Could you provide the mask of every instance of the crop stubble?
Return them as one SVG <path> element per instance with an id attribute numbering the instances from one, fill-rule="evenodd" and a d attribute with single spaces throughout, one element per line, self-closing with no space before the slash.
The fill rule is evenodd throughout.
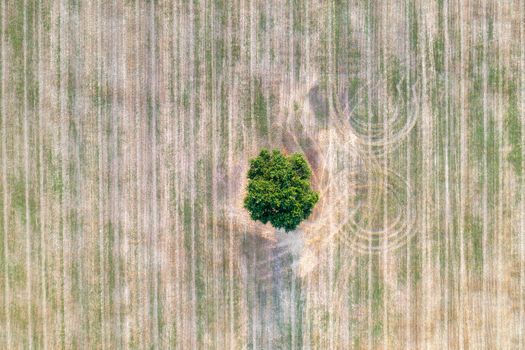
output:
<path id="1" fill-rule="evenodd" d="M 525 14 L 525 1 L 317 1 L 70 1 L 4 0 L 1 4 L 1 162 L 1 277 L 0 348 L 247 348 L 507 349 L 525 348 Z M 303 152 L 312 165 L 314 186 L 322 195 L 311 218 L 289 237 L 250 219 L 242 207 L 247 163 L 263 146 Z"/>

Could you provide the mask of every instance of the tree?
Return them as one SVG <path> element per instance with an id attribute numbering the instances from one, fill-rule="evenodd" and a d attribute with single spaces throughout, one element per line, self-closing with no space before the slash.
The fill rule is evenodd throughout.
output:
<path id="1" fill-rule="evenodd" d="M 286 232 L 293 230 L 299 225 L 301 221 L 308 217 L 319 198 L 319 194 L 310 188 L 311 169 L 302 154 L 296 153 L 286 157 L 278 149 L 271 152 L 264 148 L 257 157 L 250 160 L 250 167 L 248 173 L 248 180 L 247 194 L 244 200 L 244 206 L 250 213 L 251 219 L 260 221 L 265 224 L 269 221 L 275 228 L 284 228 Z"/>

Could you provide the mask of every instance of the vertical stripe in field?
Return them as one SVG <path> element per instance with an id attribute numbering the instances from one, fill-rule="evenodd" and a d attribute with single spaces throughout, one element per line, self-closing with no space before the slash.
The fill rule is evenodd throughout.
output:
<path id="1" fill-rule="evenodd" d="M 191 237 L 190 240 L 190 252 L 191 267 L 190 271 L 191 275 L 191 285 L 190 289 L 191 297 L 191 327 L 189 336 L 191 340 L 191 348 L 197 348 L 197 311 L 196 288 L 196 255 L 195 238 L 196 234 L 195 219 L 195 197 L 196 193 L 195 172 L 195 129 L 196 109 L 196 102 L 194 98 L 190 98 L 188 119 L 189 117 L 189 148 L 188 146 L 189 160 L 191 165 L 189 169 L 189 186 L 188 190 L 190 194 L 190 201 L 191 221 L 189 229 Z M 195 21 L 195 11 L 193 2 L 189 2 L 189 16 L 190 20 L 189 29 L 189 48 L 190 52 L 189 59 L 189 70 L 191 75 L 189 85 L 189 90 L 193 96 L 197 96 L 196 78 L 197 68 L 195 64 L 196 60 L 195 55 L 195 40 L 196 36 Z"/>
<path id="2" fill-rule="evenodd" d="M 67 199 L 66 166 L 68 158 L 67 146 L 68 142 L 68 131 L 66 127 L 68 120 L 66 96 L 67 83 L 66 79 L 67 75 L 67 34 L 69 33 L 62 31 L 62 27 L 68 24 L 68 20 L 65 5 L 65 1 L 60 1 L 58 11 L 58 35 L 57 74 L 58 91 L 57 94 L 57 107 L 59 127 L 58 128 L 58 141 L 60 165 L 60 177 L 62 180 L 59 198 L 59 232 L 58 245 L 60 270 L 58 279 L 60 288 L 59 296 L 60 314 L 60 328 L 58 338 L 60 341 L 60 346 L 64 348 L 69 345 L 68 341 L 70 324 L 67 319 L 67 315 L 70 311 L 67 306 L 66 265 L 66 246 L 68 231 L 66 227 L 67 219 Z"/>
<path id="3" fill-rule="evenodd" d="M 106 331 L 105 327 L 106 321 L 106 295 L 105 291 L 106 287 L 105 269 L 105 241 L 104 192 L 104 164 L 103 159 L 105 155 L 104 146 L 103 129 L 105 129 L 104 122 L 104 117 L 102 109 L 103 80 L 102 24 L 102 1 L 97 1 L 96 6 L 97 10 L 96 14 L 97 18 L 97 35 L 96 39 L 97 47 L 97 71 L 96 87 L 97 122 L 98 176 L 98 203 L 97 205 L 98 215 L 98 279 L 99 301 L 100 305 L 98 310 L 99 314 L 100 340 L 100 345 L 102 349 L 106 349 Z"/>
<path id="4" fill-rule="evenodd" d="M 219 94 L 217 80 L 217 67 L 222 67 L 222 62 L 218 62 L 217 55 L 217 45 L 215 39 L 218 31 L 215 19 L 218 15 L 215 2 L 212 2 L 210 11 L 211 33 L 211 57 L 212 61 L 211 66 L 211 81 L 212 85 L 211 94 L 212 103 L 211 124 L 212 129 L 211 134 L 212 154 L 211 159 L 212 175 L 212 189 L 211 198 L 212 204 L 211 208 L 213 213 L 217 213 L 220 207 L 218 201 L 218 181 L 219 143 L 218 127 L 220 123 L 219 118 L 221 114 L 218 99 Z M 218 220 L 217 215 L 212 215 L 212 272 L 213 313 L 214 317 L 213 324 L 213 348 L 217 349 L 220 348 L 220 327 L 221 319 L 219 315 L 220 302 L 219 269 L 220 256 L 219 249 L 219 239 L 220 235 L 218 227 Z"/>
<path id="5" fill-rule="evenodd" d="M 6 105 L 6 94 L 7 90 L 6 85 L 7 77 L 6 62 L 6 20 L 6 0 L 3 0 L 1 6 L 1 78 L 0 105 L 2 121 L 1 120 L 2 165 L 2 214 L 3 258 L 4 300 L 4 304 L 6 343 L 8 348 L 13 348 L 11 321 L 11 297 L 9 271 L 10 262 L 9 241 L 9 233 L 8 196 L 7 169 L 7 121 L 8 115 Z"/>
<path id="6" fill-rule="evenodd" d="M 326 299 L 326 310 L 328 317 L 327 348 L 334 348 L 334 319 L 335 315 L 334 310 L 334 286 L 334 245 L 332 241 L 328 242 L 327 262 Z M 334 44 L 333 31 L 334 25 L 333 21 L 334 13 L 334 5 L 332 1 L 329 4 L 327 26 L 327 69 L 326 76 L 327 88 L 327 97 L 329 101 L 333 101 L 337 97 L 334 90 L 335 86 L 335 69 Z M 331 169 L 333 162 L 333 139 L 331 134 L 328 147 L 327 167 Z M 329 102 L 327 118 L 329 122 L 334 116 L 333 104 Z M 330 233 L 335 227 L 334 219 L 331 212 L 328 219 Z"/>
<path id="7" fill-rule="evenodd" d="M 388 350 L 390 346 L 389 337 L 389 310 L 388 303 L 390 299 L 389 289 L 390 267 L 388 247 L 389 241 L 388 237 L 389 231 L 389 220 L 388 216 L 389 200 L 389 180 L 387 174 L 390 174 L 389 163 L 389 157 L 390 147 L 386 142 L 382 149 L 382 155 L 383 159 L 381 163 L 382 171 L 382 198 L 381 209 L 383 212 L 382 225 L 385 235 L 382 241 L 382 254 L 380 254 L 382 263 L 381 276 L 382 282 L 384 287 L 382 305 L 382 314 L 381 318 L 382 326 L 382 346 L 383 350 Z M 387 93 L 388 71 L 384 69 L 380 77 L 381 81 L 378 85 L 378 95 L 381 100 L 379 110 L 382 115 L 382 132 L 385 137 L 390 134 L 388 121 L 392 116 L 387 104 Z M 386 36 L 386 16 L 381 15 L 381 28 L 378 36 L 381 44 L 387 43 Z M 390 53 L 385 49 L 381 55 L 379 64 L 386 66 L 387 56 Z M 387 13 L 389 2 L 385 1 L 384 5 L 379 7 L 382 14 Z"/>
<path id="8" fill-rule="evenodd" d="M 372 118 L 372 79 L 373 81 L 372 70 L 373 51 L 372 42 L 372 35 L 373 31 L 371 21 L 373 14 L 373 7 L 372 3 L 367 3 L 366 38 L 366 52 L 367 60 L 366 75 L 367 97 L 367 104 L 366 111 L 368 127 L 367 131 L 369 135 L 371 133 L 372 123 L 371 116 Z M 368 258 L 367 263 L 368 267 L 367 292 L 367 346 L 369 349 L 373 348 L 373 333 L 372 296 L 372 291 L 373 271 L 372 266 L 374 257 L 372 251 L 372 241 L 369 241 L 368 250 Z M 371 175 L 367 173 L 367 181 L 366 185 L 369 189 L 371 185 Z M 373 154 L 371 145 L 368 145 L 368 155 Z M 367 202 L 371 202 L 371 198 L 367 198 Z M 370 196 L 369 191 L 366 196 Z M 371 210 L 368 207 L 367 210 Z"/>
<path id="9" fill-rule="evenodd" d="M 520 67 L 520 82 L 521 92 L 520 96 L 521 136 L 522 151 L 521 158 L 521 187 L 519 227 L 520 247 L 520 277 L 519 306 L 520 310 L 519 313 L 518 346 L 525 346 L 525 194 L 525 167 L 525 136 L 525 0 L 520 0 L 518 3 L 519 9 L 518 9 L 521 26 L 520 27 L 520 59 L 521 63 Z"/>
<path id="10" fill-rule="evenodd" d="M 28 321 L 27 334 L 28 347 L 33 349 L 33 325 L 32 302 L 32 279 L 31 237 L 29 199 L 29 176 L 30 172 L 29 165 L 29 127 L 28 85 L 28 66 L 28 42 L 27 0 L 24 0 L 23 7 L 23 86 L 23 126 L 24 160 L 24 192 L 25 220 L 26 252 L 26 268 L 27 280 L 26 287 L 27 317 Z"/>
<path id="11" fill-rule="evenodd" d="M 495 124 L 497 145 L 499 145 L 497 155 L 498 162 L 497 177 L 497 186 L 498 190 L 497 197 L 495 228 L 496 242 L 496 276 L 503 276 L 504 272 L 503 269 L 504 229 L 505 231 L 503 213 L 504 207 L 503 186 L 504 174 L 503 149 L 503 127 L 504 123 L 503 119 L 504 115 L 503 97 L 504 81 L 499 81 L 497 87 L 498 95 L 495 102 L 495 115 L 496 119 Z M 501 327 L 503 322 L 502 316 L 503 310 L 503 292 L 502 279 L 498 278 L 496 284 L 496 333 L 495 343 L 497 348 L 504 348 L 505 336 Z M 495 4 L 495 12 L 494 19 L 496 23 L 494 31 L 502 33 L 503 31 L 501 20 L 502 12 L 502 1 L 497 0 Z M 498 52 L 496 59 L 497 68 L 501 70 L 504 59 L 501 52 Z M 504 45 L 503 38 L 498 38 L 494 41 L 501 47 Z"/>
<path id="12" fill-rule="evenodd" d="M 425 8 L 423 2 L 416 18 L 421 24 L 421 29 L 418 34 L 418 41 L 422 47 L 420 60 L 421 70 L 421 76 L 420 107 L 417 108 L 417 112 L 420 116 L 421 123 L 420 129 L 421 155 L 422 159 L 421 164 L 421 192 L 419 214 L 421 217 L 420 248 L 422 259 L 421 265 L 422 276 L 421 297 L 422 297 L 421 318 L 419 326 L 420 338 L 418 347 L 428 349 L 428 340 L 430 337 L 428 331 L 430 324 L 429 310 L 430 280 L 427 276 L 431 276 L 429 269 L 429 246 L 428 248 L 430 234 L 429 229 L 429 210 L 428 206 L 430 202 L 429 197 L 429 181 L 428 177 L 431 168 L 429 162 L 431 157 L 430 152 L 430 138 L 432 137 L 430 127 L 431 122 L 428 107 L 428 101 L 427 58 L 426 53 L 427 29 L 425 19 Z"/>
<path id="13" fill-rule="evenodd" d="M 488 12 L 488 2 L 485 1 L 483 5 L 483 24 L 482 28 L 483 34 L 483 56 L 482 60 L 483 82 L 483 148 L 484 150 L 483 165 L 482 205 L 483 227 L 482 238 L 482 274 L 483 272 L 482 281 L 481 322 L 482 334 L 486 332 L 487 328 L 487 308 L 488 304 L 487 293 L 488 266 L 487 262 L 488 254 L 488 241 L 489 223 L 488 200 L 488 163 L 489 161 L 488 140 L 488 56 L 487 52 L 489 51 L 487 22 Z M 482 349 L 486 349 L 486 341 L 482 337 L 481 342 Z"/>
<path id="14" fill-rule="evenodd" d="M 38 101 L 37 105 L 38 121 L 38 149 L 39 189 L 39 218 L 38 222 L 39 226 L 38 230 L 40 235 L 39 240 L 40 251 L 39 258 L 40 282 L 41 303 L 40 307 L 42 320 L 47 320 L 48 315 L 47 302 L 47 284 L 46 269 L 47 261 L 46 242 L 47 212 L 46 208 L 45 183 L 44 148 L 45 115 L 42 108 L 44 99 L 43 68 L 43 6 L 41 2 L 38 7 L 38 35 L 37 33 L 38 49 L 37 53 L 38 59 Z M 43 321 L 41 326 L 42 328 L 42 348 L 47 350 L 48 338 L 48 327 L 47 322 Z M 4 57 L 0 58 L 4 63 Z"/>
<path id="15" fill-rule="evenodd" d="M 227 13 L 227 38 L 226 42 L 227 48 L 227 75 L 226 83 L 229 88 L 227 101 L 228 105 L 227 112 L 227 119 L 228 123 L 227 128 L 227 147 L 228 173 L 232 173 L 233 165 L 233 133 L 234 123 L 233 106 L 234 102 L 233 97 L 233 86 L 234 82 L 233 63 L 232 50 L 233 28 L 232 18 L 233 10 L 233 3 Z M 226 343 L 229 348 L 235 348 L 234 327 L 234 272 L 233 257 L 234 241 L 233 218 L 229 214 L 228 223 L 228 299 L 228 310 L 229 338 Z M 233 179 L 229 179 L 227 187 L 229 192 L 233 191 Z"/>
<path id="16" fill-rule="evenodd" d="M 459 204 L 458 217 L 459 252 L 459 260 L 458 293 L 456 310 L 458 314 L 458 346 L 460 350 L 465 348 L 465 340 L 468 336 L 465 329 L 466 321 L 464 311 L 466 302 L 464 293 L 462 292 L 466 287 L 466 276 L 464 234 L 465 204 L 467 181 L 467 138 L 468 133 L 467 124 L 467 115 L 465 103 L 467 95 L 467 82 L 466 71 L 467 41 L 465 32 L 468 31 L 468 13 L 465 14 L 464 4 L 458 4 L 459 20 L 459 33 L 460 59 L 459 68 L 460 72 L 459 77 L 460 81 L 459 92 L 460 103 L 459 110 L 459 176 Z"/>
<path id="17" fill-rule="evenodd" d="M 412 252 L 411 248 L 412 244 L 407 236 L 406 253 L 406 263 L 405 267 L 407 276 L 405 282 L 408 287 L 406 289 L 406 311 L 404 315 L 406 324 L 405 333 L 405 347 L 409 348 L 413 342 L 412 337 L 413 300 L 412 295 L 412 281 L 411 271 L 412 261 L 411 263 Z M 410 0 L 406 0 L 404 1 L 405 38 L 405 45 L 404 50 L 406 66 L 405 70 L 406 78 L 406 90 L 407 114 L 416 113 L 410 108 L 409 104 L 411 100 L 411 91 L 410 87 L 412 86 L 411 66 L 410 37 L 411 30 L 410 9 Z M 412 138 L 410 133 L 407 138 L 406 149 L 406 173 L 407 185 L 406 189 L 408 193 L 412 185 Z M 406 212 L 407 218 L 412 217 L 412 201 L 408 199 L 407 203 Z"/>
<path id="18" fill-rule="evenodd" d="M 153 288 L 153 313 L 151 316 L 153 319 L 153 348 L 159 348 L 159 302 L 158 297 L 159 269 L 160 267 L 158 253 L 158 236 L 159 236 L 157 219 L 157 200 L 158 196 L 157 183 L 157 103 L 156 90 L 157 86 L 156 55 L 156 40 L 157 40 L 155 27 L 156 23 L 155 18 L 155 1 L 150 1 L 150 12 L 149 27 L 150 35 L 149 39 L 150 57 L 149 63 L 150 67 L 150 84 L 149 88 L 151 94 L 150 98 L 151 118 L 151 150 L 152 187 L 151 191 L 152 195 L 152 222 L 150 235 L 151 237 L 150 247 L 151 251 L 150 260 Z"/>
<path id="19" fill-rule="evenodd" d="M 451 227 L 452 223 L 451 212 L 450 177 L 450 150 L 449 148 L 450 142 L 450 65 L 449 52 L 451 52 L 450 46 L 449 25 L 449 0 L 444 0 L 444 5 L 443 9 L 444 13 L 444 54 L 445 94 L 445 135 L 444 160 L 445 204 L 444 214 L 445 236 L 445 260 L 444 303 L 445 307 L 444 328 L 444 338 L 445 346 L 449 348 L 451 334 L 449 321 L 451 313 L 450 306 L 451 293 L 450 289 L 450 269 L 451 254 L 450 250 L 451 246 Z"/>

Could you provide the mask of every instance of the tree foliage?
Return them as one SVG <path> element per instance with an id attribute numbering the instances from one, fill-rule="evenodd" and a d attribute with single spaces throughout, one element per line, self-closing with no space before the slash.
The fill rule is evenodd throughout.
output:
<path id="1" fill-rule="evenodd" d="M 244 200 L 244 206 L 250 213 L 251 219 L 260 221 L 265 224 L 269 221 L 275 228 L 283 228 L 287 231 L 293 230 L 299 225 L 301 221 L 309 216 L 319 197 L 318 193 L 310 188 L 311 171 L 307 162 L 301 154 L 297 153 L 287 156 L 283 155 L 279 150 L 270 151 L 263 149 L 258 156 L 250 161 L 250 167 L 248 173 L 248 183 L 247 194 Z"/>

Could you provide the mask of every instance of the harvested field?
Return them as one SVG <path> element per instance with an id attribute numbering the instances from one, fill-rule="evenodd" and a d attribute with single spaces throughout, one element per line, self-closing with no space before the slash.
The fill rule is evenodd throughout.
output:
<path id="1" fill-rule="evenodd" d="M 0 0 L 0 349 L 525 349 L 525 0 L 395 0 L 375 1 L 267 0 Z M 289 235 L 251 220 L 243 207 L 248 161 L 264 147 L 304 153 L 313 168 L 313 186 L 321 195 L 312 215 Z"/>

